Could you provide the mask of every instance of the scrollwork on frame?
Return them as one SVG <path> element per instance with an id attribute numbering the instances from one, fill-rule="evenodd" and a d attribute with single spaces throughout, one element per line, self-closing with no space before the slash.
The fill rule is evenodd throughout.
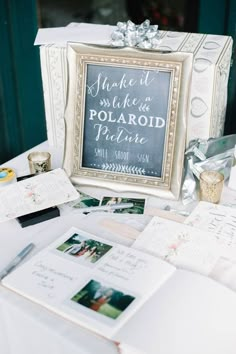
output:
<path id="1" fill-rule="evenodd" d="M 162 54 L 155 52 L 128 48 L 120 49 L 115 49 L 77 44 L 69 44 L 68 48 L 69 68 L 69 98 L 66 114 L 67 129 L 65 162 L 64 166 L 72 180 L 77 183 L 95 186 L 101 186 L 116 190 L 133 191 L 178 199 L 180 189 L 183 167 L 183 161 L 185 145 L 186 119 L 188 104 L 188 85 L 190 81 L 192 65 L 192 55 L 186 53 Z"/>

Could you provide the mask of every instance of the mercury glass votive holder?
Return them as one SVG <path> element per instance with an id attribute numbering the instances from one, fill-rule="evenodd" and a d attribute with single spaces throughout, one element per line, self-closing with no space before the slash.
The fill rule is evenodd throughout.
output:
<path id="1" fill-rule="evenodd" d="M 214 203 L 216 204 L 220 202 L 223 187 L 224 183 L 224 175 L 216 171 L 203 171 L 200 175 L 200 200 L 209 202 Z"/>
<path id="2" fill-rule="evenodd" d="M 40 152 L 36 151 L 34 152 L 33 152 L 28 155 L 28 159 L 30 171 L 31 174 L 38 174 L 46 172 L 50 170 L 51 170 L 51 154 L 48 152 Z"/>

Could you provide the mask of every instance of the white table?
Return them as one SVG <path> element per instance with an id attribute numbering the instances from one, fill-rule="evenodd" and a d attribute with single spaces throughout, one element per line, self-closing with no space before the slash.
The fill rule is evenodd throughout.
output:
<path id="1" fill-rule="evenodd" d="M 0 286 L 0 354 L 61 354 L 112 354 L 118 353 L 118 349 L 115 344 L 86 330 L 59 316 Z M 99 236 L 110 237 L 114 240 L 128 245 L 131 244 L 131 240 L 122 238 L 118 235 L 113 235 L 109 232 L 105 232 L 95 224 L 88 222 L 88 216 L 76 213 L 72 213 L 32 226 L 22 229 L 16 220 L 12 220 L 1 224 L 0 270 L 4 267 L 22 248 L 32 241 L 37 245 L 28 258 L 44 247 L 65 231 L 67 231 L 71 225 L 86 229 L 91 232 L 96 232 Z M 169 334 L 167 330 L 155 339 L 165 348 L 164 342 L 168 341 L 168 349 L 156 354 L 174 354 L 191 353 L 191 340 L 185 337 L 184 331 L 178 330 L 178 343 L 181 343 L 177 347 L 171 344 L 170 337 L 175 335 L 173 325 Z M 25 175 L 29 173 L 27 158 L 29 151 L 4 164 L 4 166 L 14 168 L 18 176 Z M 50 151 L 52 154 L 52 168 L 61 167 L 62 163 L 62 151 L 48 146 L 47 141 L 31 150 Z M 225 187 L 224 194 L 224 200 L 236 205 L 236 193 L 229 192 Z M 166 203 L 166 201 L 149 198 L 150 206 L 156 205 L 163 207 Z M 148 222 L 148 217 L 143 215 L 142 219 L 143 225 Z M 213 352 L 209 353 L 204 353 L 204 346 L 199 353 L 206 354 L 214 354 Z M 177 206 L 177 202 L 172 202 L 173 207 Z M 134 337 L 136 333 L 130 333 L 130 336 Z M 187 322 L 188 329 L 192 324 Z M 183 343 L 185 343 L 185 349 L 183 352 Z M 204 345 L 200 343 L 199 348 Z M 232 354 L 228 352 L 225 354 Z"/>
<path id="2" fill-rule="evenodd" d="M 43 308 L 0 286 L 0 350 L 1 354 L 64 354 L 109 353 L 114 354 L 118 352 L 115 344 L 84 329 L 50 312 Z M 22 229 L 16 220 L 12 220 L 1 225 L 0 270 L 26 245 L 32 240 L 36 246 L 30 257 L 63 232 L 67 230 L 71 225 L 80 226 L 83 216 L 76 215 L 63 219 L 63 224 L 60 218 L 53 219 L 46 222 Z M 9 166 L 15 170 L 18 176 L 29 174 L 27 158 L 27 152 L 4 164 L 4 166 Z M 62 151 L 48 147 L 47 143 L 43 143 L 33 150 L 48 151 L 52 152 L 52 168 L 61 167 L 62 161 Z M 44 238 L 43 230 L 51 230 L 50 235 Z"/>

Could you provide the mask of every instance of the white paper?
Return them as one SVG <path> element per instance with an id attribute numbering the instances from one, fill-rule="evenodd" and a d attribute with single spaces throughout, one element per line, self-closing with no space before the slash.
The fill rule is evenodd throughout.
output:
<path id="1" fill-rule="evenodd" d="M 100 25 L 81 23 L 76 26 L 72 26 L 52 28 L 43 28 L 39 29 L 35 40 L 34 45 L 57 44 L 64 45 L 68 42 L 79 42 L 91 44 L 95 44 L 106 45 L 110 44 L 111 40 L 111 34 L 116 27 L 107 25 Z"/>
<path id="2" fill-rule="evenodd" d="M 236 297 L 234 293 L 225 287 L 206 277 L 198 274 L 178 269 L 156 293 L 145 304 L 116 335 L 115 339 L 129 347 L 133 348 L 144 354 L 235 354 L 235 348 L 236 328 L 235 324 L 236 312 Z"/>
<path id="3" fill-rule="evenodd" d="M 133 247 L 157 256 L 165 260 L 178 267 L 188 270 L 195 271 L 208 276 L 221 256 L 232 260 L 236 260 L 236 245 L 229 246 L 223 243 L 211 233 L 206 231 L 203 231 L 193 227 L 157 217 L 153 217 L 153 218 L 148 225 L 133 244 Z"/>
<path id="4" fill-rule="evenodd" d="M 0 189 L 0 223 L 17 217 L 31 213 L 77 199 L 79 195 L 67 176 L 63 169 L 58 168 L 52 171 L 40 174 L 35 176 L 12 184 Z"/>
<path id="5" fill-rule="evenodd" d="M 201 201 L 196 207 L 190 215 L 185 221 L 186 225 L 187 224 L 212 233 L 215 239 L 219 240 L 223 244 L 231 246 L 236 246 L 236 209 L 224 206 Z"/>
<path id="6" fill-rule="evenodd" d="M 230 288 L 235 291 L 236 291 L 236 262 L 232 262 L 232 261 L 226 258 L 222 257 L 218 261 L 209 276 L 219 282 Z"/>
<path id="7" fill-rule="evenodd" d="M 4 285 L 79 324 L 95 331 L 107 337 L 111 337 L 122 325 L 175 271 L 174 267 L 165 262 L 141 252 L 101 239 L 73 227 L 65 234 L 50 246 L 2 280 Z M 83 251 L 89 245 L 91 251 L 95 243 L 97 248 L 95 256 Z M 99 300 L 102 294 L 108 297 L 107 301 Z"/>

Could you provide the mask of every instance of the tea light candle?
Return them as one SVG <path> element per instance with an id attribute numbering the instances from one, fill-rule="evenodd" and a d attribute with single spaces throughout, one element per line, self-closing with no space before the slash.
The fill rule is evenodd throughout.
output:
<path id="1" fill-rule="evenodd" d="M 205 171 L 200 174 L 200 200 L 205 201 L 207 201 L 213 203 L 219 203 L 221 196 L 222 191 L 224 182 L 224 176 L 220 173 L 216 171 Z"/>

